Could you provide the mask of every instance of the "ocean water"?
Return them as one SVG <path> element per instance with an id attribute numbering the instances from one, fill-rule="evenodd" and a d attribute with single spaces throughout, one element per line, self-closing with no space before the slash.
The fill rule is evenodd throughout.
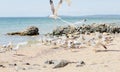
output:
<path id="1" fill-rule="evenodd" d="M 55 29 L 57 26 L 65 26 L 65 25 L 68 25 L 65 21 L 68 21 L 69 23 L 75 23 L 75 22 L 79 22 L 80 21 L 81 23 L 79 24 L 80 26 L 81 24 L 92 24 L 92 23 L 115 23 L 119 25 L 120 24 L 120 16 L 108 16 L 107 18 L 106 16 L 84 16 L 84 17 L 61 17 L 63 20 L 57 19 L 57 20 L 52 19 L 47 17 L 2 17 L 0 18 L 0 45 L 7 44 L 8 42 L 12 42 L 16 44 L 20 42 L 24 42 L 29 40 L 36 40 L 43 36 L 42 35 L 48 33 L 48 32 L 52 32 L 53 29 Z M 39 28 L 39 33 L 41 34 L 39 36 L 36 36 L 36 37 L 29 37 L 29 36 L 9 36 L 5 34 L 9 32 L 16 32 L 16 31 L 21 31 L 28 27 L 28 26 L 37 26 Z M 82 22 L 85 18 L 87 21 L 86 22 Z M 65 20 L 64 22 L 63 20 Z"/>

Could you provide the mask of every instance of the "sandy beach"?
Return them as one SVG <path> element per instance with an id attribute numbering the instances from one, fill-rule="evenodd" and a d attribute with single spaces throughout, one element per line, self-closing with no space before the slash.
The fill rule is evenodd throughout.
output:
<path id="1" fill-rule="evenodd" d="M 73 49 L 66 49 L 58 46 L 50 45 L 45 45 L 40 43 L 24 46 L 18 50 L 16 55 L 16 51 L 8 51 L 4 53 L 0 53 L 0 72 L 119 72 L 120 70 L 119 65 L 120 67 L 120 57 L 119 59 L 120 53 L 120 43 L 119 45 L 120 39 L 120 35 L 118 34 L 117 34 L 112 42 L 108 45 L 107 46 L 108 49 L 106 50 L 103 48 L 97 48 L 98 52 L 94 52 L 90 46 L 85 48 Z M 65 60 L 69 61 L 74 62 L 84 61 L 85 64 L 81 66 L 77 66 L 77 63 L 71 63 L 63 67 L 59 68 L 57 68 L 53 69 L 53 65 L 45 64 L 46 60 L 47 62 L 49 60 Z"/>

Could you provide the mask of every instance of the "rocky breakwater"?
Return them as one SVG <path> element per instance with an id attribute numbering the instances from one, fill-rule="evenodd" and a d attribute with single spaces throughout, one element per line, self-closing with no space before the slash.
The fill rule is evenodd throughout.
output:
<path id="1" fill-rule="evenodd" d="M 57 35 L 70 34 L 78 33 L 79 34 L 92 33 L 96 32 L 105 33 L 103 32 L 110 33 L 120 33 L 120 27 L 115 25 L 107 24 L 97 24 L 85 25 L 86 24 L 79 26 L 75 26 L 71 25 L 70 27 L 70 25 L 66 27 L 62 27 L 61 25 L 61 27 L 57 27 L 57 28 L 53 30 L 52 35 Z"/>
<path id="2" fill-rule="evenodd" d="M 70 34 L 76 32 L 78 30 L 73 26 L 69 26 L 65 27 L 59 26 L 61 27 L 56 27 L 58 28 L 54 29 L 52 34 L 55 35 Z"/>
<path id="3" fill-rule="evenodd" d="M 15 32 L 7 33 L 7 35 L 15 35 L 26 36 L 30 36 L 39 35 L 39 29 L 38 28 L 34 26 L 31 26 L 29 27 L 24 30 L 19 32 Z"/>

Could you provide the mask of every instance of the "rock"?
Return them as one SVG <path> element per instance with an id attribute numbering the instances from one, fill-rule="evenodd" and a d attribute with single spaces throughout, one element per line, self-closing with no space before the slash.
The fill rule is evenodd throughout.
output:
<path id="1" fill-rule="evenodd" d="M 49 60 L 44 62 L 46 63 L 44 64 L 47 64 L 51 66 L 51 64 L 53 69 L 60 68 L 64 67 L 69 64 L 74 64 L 72 63 L 76 64 L 76 67 L 80 67 L 85 65 L 85 62 L 84 61 L 74 62 L 69 61 L 65 60 L 58 60 L 60 61 L 56 60 Z"/>
<path id="2" fill-rule="evenodd" d="M 53 35 L 62 35 L 63 33 L 62 34 L 63 30 L 63 27 L 59 26 L 61 27 L 56 28 L 58 29 L 53 30 Z"/>
<path id="3" fill-rule="evenodd" d="M 69 34 L 73 34 L 77 32 L 80 32 L 78 34 L 92 33 L 96 32 L 105 33 L 103 32 L 110 33 L 120 33 L 120 26 L 113 25 L 109 24 L 95 24 L 87 25 L 83 24 L 83 25 L 75 27 L 76 26 L 59 27 L 57 28 L 52 32 L 53 36 L 60 36 Z"/>
<path id="4" fill-rule="evenodd" d="M 76 30 L 77 29 L 73 26 L 69 26 L 67 27 L 58 27 L 57 29 L 53 30 L 53 35 L 57 35 L 68 34 L 74 33 Z"/>
<path id="5" fill-rule="evenodd" d="M 16 62 L 14 65 L 15 66 L 17 66 Z"/>
<path id="6" fill-rule="evenodd" d="M 25 63 L 25 65 L 30 65 L 30 63 Z"/>
<path id="7" fill-rule="evenodd" d="M 53 68 L 53 69 L 58 68 L 64 67 L 69 64 L 69 62 L 65 60 L 61 60 L 57 62 Z"/>
<path id="8" fill-rule="evenodd" d="M 26 29 L 26 30 L 22 32 L 24 36 L 25 35 L 39 35 L 39 29 L 38 28 L 34 26 L 31 26 Z"/>
<path id="9" fill-rule="evenodd" d="M 44 64 L 55 64 L 56 61 L 54 60 L 49 60 L 44 62 L 46 63 Z"/>
<path id="10" fill-rule="evenodd" d="M 29 27 L 23 31 L 19 32 L 6 33 L 8 34 L 6 35 L 14 35 L 27 36 L 39 35 L 39 29 L 38 28 L 34 26 L 31 26 Z"/>
<path id="11" fill-rule="evenodd" d="M 1 68 L 5 68 L 5 66 L 4 65 L 0 65 Z"/>
<path id="12" fill-rule="evenodd" d="M 13 32 L 11 33 L 7 33 L 7 35 L 21 35 L 21 32 Z"/>
<path id="13" fill-rule="evenodd" d="M 79 61 L 76 66 L 76 67 L 80 67 L 85 65 L 85 62 L 83 61 Z"/>
<path id="14" fill-rule="evenodd" d="M 49 61 L 45 61 L 45 64 L 53 65 L 52 69 L 53 67 L 53 69 L 58 68 L 60 68 L 65 66 L 69 63 L 71 63 L 66 60 L 59 60 L 61 61 L 55 60 L 47 60 Z"/>

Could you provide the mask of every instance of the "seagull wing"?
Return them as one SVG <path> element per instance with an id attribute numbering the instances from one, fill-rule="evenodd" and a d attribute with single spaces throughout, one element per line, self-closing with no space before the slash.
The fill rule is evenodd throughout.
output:
<path id="1" fill-rule="evenodd" d="M 56 6 L 55 13 L 56 17 L 57 15 L 58 9 L 60 8 L 63 2 L 63 0 L 60 0 L 57 7 Z M 69 7 L 71 3 L 71 0 L 64 0 L 68 3 Z"/>
<path id="2" fill-rule="evenodd" d="M 50 0 L 51 10 L 54 16 L 55 13 L 55 10 L 53 2 L 53 0 Z"/>
<path id="3" fill-rule="evenodd" d="M 51 10 L 53 14 L 53 15 L 57 17 L 57 14 L 58 10 L 61 6 L 63 2 L 63 0 L 60 0 L 56 8 L 54 8 L 54 5 L 53 0 L 50 0 Z M 71 0 L 65 0 L 68 4 L 69 6 L 71 4 Z"/>
<path id="4" fill-rule="evenodd" d="M 58 9 L 61 7 L 63 0 L 60 0 L 55 10 L 55 15 L 57 16 Z"/>

